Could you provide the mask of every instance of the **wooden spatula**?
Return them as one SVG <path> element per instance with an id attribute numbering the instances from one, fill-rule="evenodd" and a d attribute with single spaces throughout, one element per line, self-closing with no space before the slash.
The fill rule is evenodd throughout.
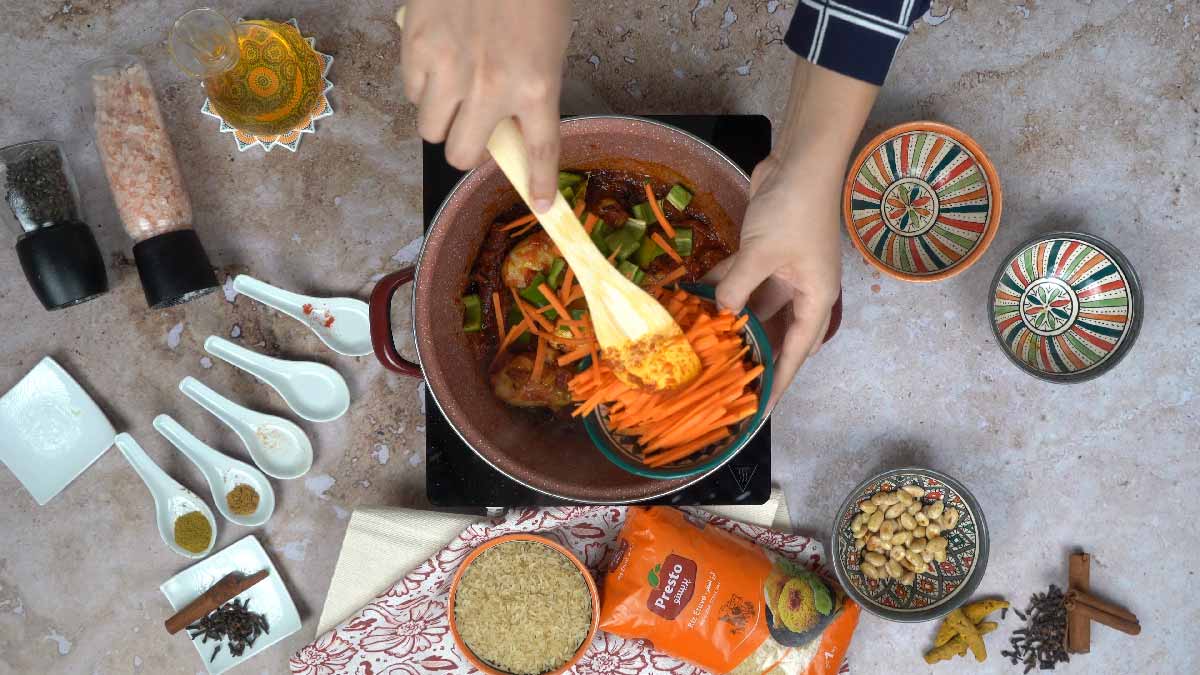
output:
<path id="1" fill-rule="evenodd" d="M 573 271 L 585 295 L 594 328 L 606 362 L 612 366 L 620 379 L 630 385 L 665 390 L 683 386 L 697 377 L 701 366 L 699 358 L 672 317 L 660 303 L 613 267 L 598 250 L 561 194 L 556 192 L 553 206 L 546 212 L 537 214 L 538 221 L 554 242 Z M 499 122 L 486 145 L 493 158 L 524 201 L 532 209 L 528 192 L 530 176 L 528 158 L 523 137 L 512 118 Z M 396 14 L 396 22 L 402 29 L 404 24 L 404 7 Z"/>

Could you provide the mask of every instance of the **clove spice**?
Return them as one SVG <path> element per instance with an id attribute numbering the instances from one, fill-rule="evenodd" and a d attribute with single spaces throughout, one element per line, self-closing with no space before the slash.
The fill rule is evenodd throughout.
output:
<path id="1" fill-rule="evenodd" d="M 1025 665 L 1024 673 L 1028 673 L 1035 668 L 1052 671 L 1057 663 L 1069 662 L 1069 656 L 1065 648 L 1067 615 L 1064 593 L 1057 586 L 1051 585 L 1046 593 L 1034 593 L 1026 612 L 1014 609 L 1017 616 L 1026 622 L 1025 626 L 1014 631 L 1010 641 L 1012 649 L 1000 653 L 1009 659 L 1013 665 Z"/>
<path id="2" fill-rule="evenodd" d="M 236 599 L 223 605 L 188 628 L 191 638 L 202 637 L 202 644 L 206 644 L 210 639 L 219 642 L 226 641 L 230 654 L 234 657 L 240 657 L 246 649 L 251 648 L 259 637 L 269 633 L 269 625 L 264 615 L 248 610 L 249 600 L 242 601 Z M 218 643 L 210 658 L 210 663 L 215 659 L 222 645 Z"/>

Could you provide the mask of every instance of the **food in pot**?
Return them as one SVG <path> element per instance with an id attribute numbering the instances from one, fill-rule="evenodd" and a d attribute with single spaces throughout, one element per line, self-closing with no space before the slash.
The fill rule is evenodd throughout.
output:
<path id="1" fill-rule="evenodd" d="M 457 629 L 465 645 L 475 656 L 500 670 L 517 675 L 534 675 L 557 669 L 570 661 L 589 633 L 592 620 L 592 598 L 589 588 L 578 567 L 559 551 L 537 542 L 513 541 L 495 545 L 475 558 L 463 572 L 457 588 L 453 609 Z"/>
<path id="2" fill-rule="evenodd" d="M 695 282 L 734 250 L 694 203 L 692 191 L 682 185 L 662 183 L 643 175 L 608 170 L 587 172 L 563 171 L 559 177 L 559 189 L 576 210 L 593 242 L 619 271 L 659 299 L 678 322 L 701 359 L 703 369 L 698 379 L 677 391 L 646 392 L 620 381 L 602 360 L 583 293 L 557 247 L 523 206 L 503 214 L 491 227 L 473 267 L 462 300 L 464 330 L 498 398 L 515 407 L 544 410 L 563 418 L 573 401 L 575 418 L 602 406 L 603 418 L 614 432 L 634 439 L 649 466 L 662 466 L 687 459 L 732 435 L 734 425 L 758 411 L 758 394 L 755 388 L 763 367 L 752 362 L 741 333 L 747 319 L 718 311 L 713 303 L 666 287 L 675 282 Z M 586 370 L 578 370 L 585 359 L 591 359 Z"/>
<path id="3" fill-rule="evenodd" d="M 947 507 L 940 498 L 926 503 L 926 491 L 918 485 L 906 485 L 894 490 L 882 490 L 858 504 L 859 511 L 851 521 L 851 530 L 855 538 L 855 550 L 861 552 L 860 568 L 867 579 L 874 580 L 892 579 L 904 584 L 913 584 L 919 574 L 929 572 L 929 563 L 943 563 L 947 558 L 948 539 L 942 535 L 957 526 L 962 514 L 954 507 Z"/>

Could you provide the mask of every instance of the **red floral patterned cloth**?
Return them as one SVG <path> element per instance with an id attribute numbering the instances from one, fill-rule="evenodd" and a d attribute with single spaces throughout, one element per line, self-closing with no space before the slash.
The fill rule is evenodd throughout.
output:
<path id="1" fill-rule="evenodd" d="M 289 662 L 293 675 L 417 675 L 479 672 L 456 651 L 446 616 L 449 585 L 460 563 L 472 549 L 493 538 L 510 533 L 540 533 L 577 554 L 599 580 L 600 570 L 625 521 L 626 507 L 580 507 L 514 509 L 501 517 L 471 525 L 432 558 L 419 566 L 349 619 L 299 651 Z M 645 641 L 625 639 L 600 631 L 581 661 L 569 672 L 575 675 L 708 675 L 706 671 L 654 650 Z M 818 572 L 824 563 L 823 545 L 811 539 L 727 519 L 684 507 L 692 514 Z M 840 672 L 849 673 L 845 663 Z"/>

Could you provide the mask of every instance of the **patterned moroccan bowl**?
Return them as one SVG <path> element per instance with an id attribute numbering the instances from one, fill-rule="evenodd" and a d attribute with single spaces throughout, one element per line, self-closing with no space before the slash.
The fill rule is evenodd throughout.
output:
<path id="1" fill-rule="evenodd" d="M 961 130 L 935 122 L 922 121 L 899 125 L 881 133 L 863 148 L 853 163 L 843 192 L 843 216 L 853 244 L 869 262 L 894 277 L 910 281 L 927 282 L 950 278 L 972 265 L 988 248 L 1000 223 L 1002 195 L 997 172 L 979 145 Z"/>
<path id="2" fill-rule="evenodd" d="M 865 609 L 887 620 L 903 622 L 923 622 L 941 617 L 962 604 L 973 594 L 984 576 L 989 552 L 989 536 L 984 516 L 976 500 L 961 483 L 942 473 L 927 468 L 908 467 L 885 471 L 859 484 L 850 494 L 842 505 L 835 520 L 831 539 L 835 571 L 840 583 L 849 595 Z M 958 525 L 942 534 L 949 542 L 946 561 L 939 563 L 932 561 L 910 586 L 892 579 L 870 580 L 861 571 L 861 552 L 855 548 L 851 522 L 859 511 L 857 504 L 882 490 L 889 491 L 914 484 L 927 491 L 923 501 L 928 504 L 940 498 L 947 507 L 955 507 L 961 514 Z"/>
<path id="3" fill-rule="evenodd" d="M 1064 383 L 1080 382 L 1099 376 L 1114 366 L 1129 351 L 1141 329 L 1142 297 L 1137 275 L 1127 260 L 1110 243 L 1088 234 L 1060 232 L 1039 236 L 1024 242 L 1005 258 L 990 287 L 988 312 L 996 339 L 1008 357 L 1024 371 L 1045 380 Z"/>

